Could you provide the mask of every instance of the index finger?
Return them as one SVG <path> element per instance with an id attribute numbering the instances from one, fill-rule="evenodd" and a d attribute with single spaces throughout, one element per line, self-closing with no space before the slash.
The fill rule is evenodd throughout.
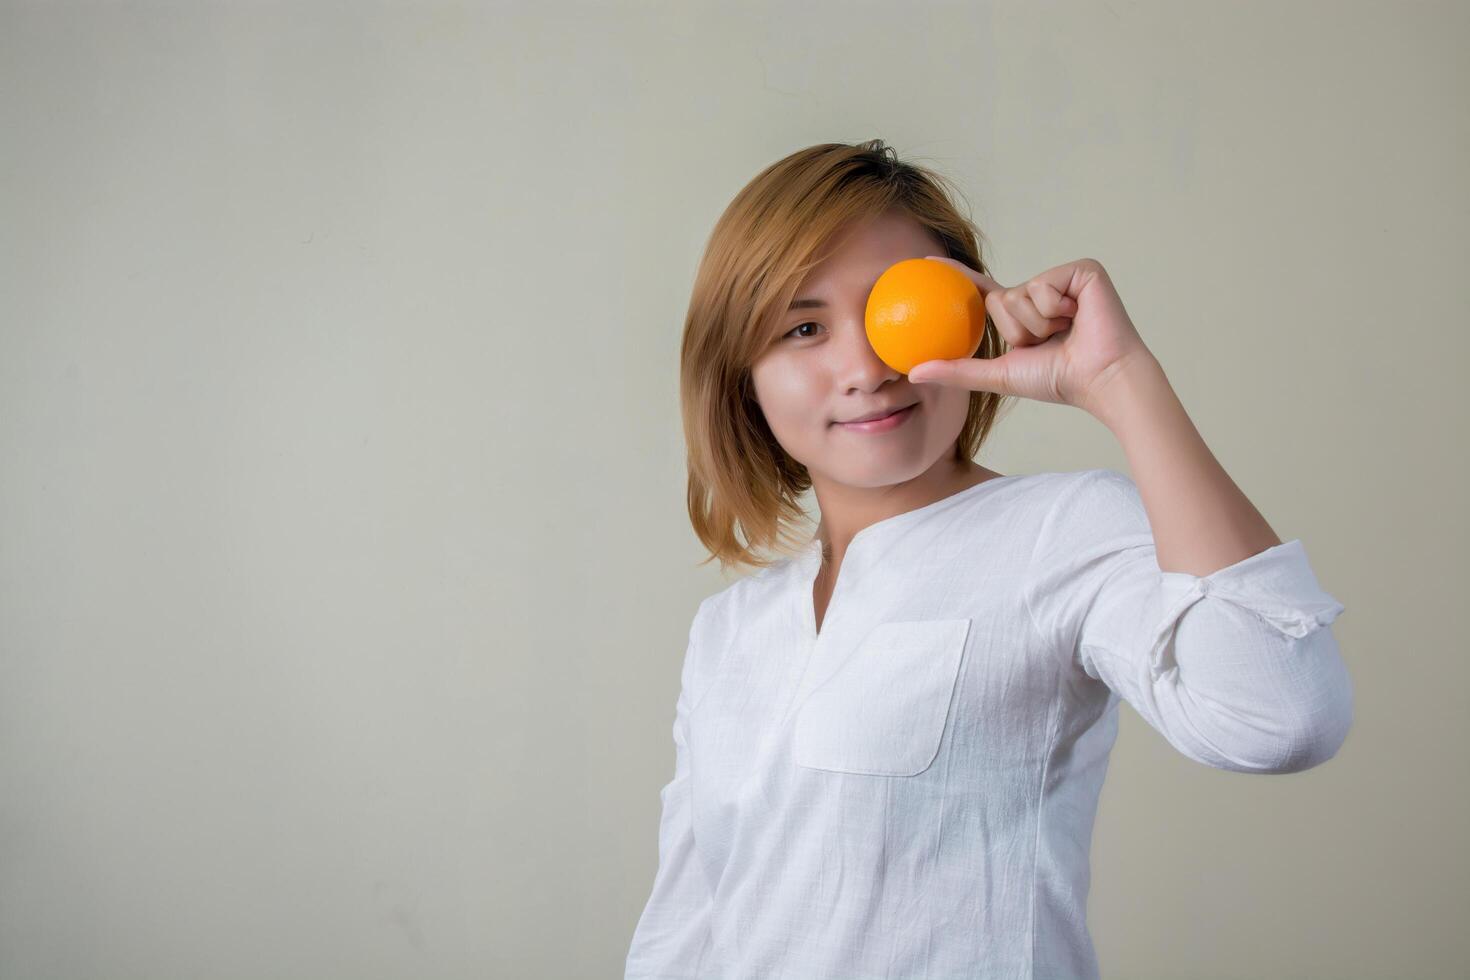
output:
<path id="1" fill-rule="evenodd" d="M 947 256 L 929 255 L 924 258 L 945 262 L 962 271 L 974 282 L 984 295 L 988 295 L 990 292 L 1004 288 L 997 281 L 960 261 Z"/>

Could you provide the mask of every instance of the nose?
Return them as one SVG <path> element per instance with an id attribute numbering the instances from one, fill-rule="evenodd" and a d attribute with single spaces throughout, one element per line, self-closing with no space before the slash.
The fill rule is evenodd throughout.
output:
<path id="1" fill-rule="evenodd" d="M 834 356 L 838 359 L 834 370 L 840 389 L 845 392 L 854 390 L 873 391 L 886 382 L 902 378 L 902 373 L 888 365 L 879 358 L 867 337 L 865 324 L 861 316 L 842 323 L 837 335 Z"/>

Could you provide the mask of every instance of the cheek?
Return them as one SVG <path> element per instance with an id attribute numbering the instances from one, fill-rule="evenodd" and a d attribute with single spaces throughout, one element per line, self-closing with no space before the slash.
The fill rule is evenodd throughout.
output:
<path id="1" fill-rule="evenodd" d="M 825 423 L 822 381 L 811 372 L 797 369 L 792 365 L 777 362 L 763 365 L 752 373 L 752 380 L 759 403 L 772 430 L 779 436 L 785 431 Z"/>
<path id="2" fill-rule="evenodd" d="M 773 435 L 784 451 L 797 461 L 808 465 L 821 454 L 827 434 L 828 408 L 824 395 L 823 380 L 810 371 L 777 362 L 763 365 L 760 370 L 752 372 L 752 383 L 763 414 Z"/>
<path id="3" fill-rule="evenodd" d="M 945 386 L 936 396 L 934 406 L 936 416 L 944 419 L 956 418 L 962 423 L 968 413 L 972 395 L 970 390 L 958 387 Z"/>
<path id="4" fill-rule="evenodd" d="M 962 429 L 969 412 L 972 393 L 967 389 L 946 386 L 942 390 L 926 394 L 923 406 L 929 416 L 929 435 L 941 441 L 949 440 Z"/>

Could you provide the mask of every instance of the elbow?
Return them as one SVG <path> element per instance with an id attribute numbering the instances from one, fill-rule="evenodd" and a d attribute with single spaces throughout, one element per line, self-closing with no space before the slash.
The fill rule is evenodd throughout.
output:
<path id="1" fill-rule="evenodd" d="M 1317 702 L 1316 710 L 1305 713 L 1297 724 L 1290 727 L 1278 753 L 1260 771 L 1276 774 L 1296 773 L 1316 767 L 1335 757 L 1343 746 L 1354 721 L 1353 690 L 1345 672 L 1341 676 L 1341 681 L 1331 693 Z"/>
<path id="2" fill-rule="evenodd" d="M 1289 742 L 1287 748 L 1272 765 L 1261 770 L 1268 773 L 1281 774 L 1301 772 L 1323 764 L 1336 756 L 1344 743 L 1351 724 L 1351 709 L 1349 708 L 1343 720 L 1332 725 L 1311 729 L 1304 729 Z"/>
<path id="3" fill-rule="evenodd" d="M 1298 685 L 1294 700 L 1298 707 L 1291 715 L 1291 722 L 1281 725 L 1276 753 L 1258 771 L 1277 775 L 1300 772 L 1319 766 L 1335 757 L 1344 745 L 1354 720 L 1354 690 L 1348 669 L 1340 654 L 1331 629 L 1324 626 L 1298 641 L 1289 654 L 1298 660 Z"/>
<path id="4" fill-rule="evenodd" d="M 1351 706 L 1329 722 L 1308 723 L 1294 723 L 1288 726 L 1276 726 L 1267 738 L 1257 728 L 1237 739 L 1211 740 L 1200 745 L 1176 743 L 1185 754 L 1204 764 L 1217 768 L 1248 774 L 1285 774 L 1301 772 L 1319 766 L 1336 756 L 1344 743 L 1352 721 Z"/>
<path id="5" fill-rule="evenodd" d="M 1157 700 L 1173 699 L 1164 718 L 1177 728 L 1176 744 L 1198 760 L 1214 767 L 1245 773 L 1282 774 L 1305 771 L 1329 761 L 1340 752 L 1354 721 L 1354 688 L 1331 628 L 1321 622 L 1299 635 L 1274 627 L 1256 626 L 1243 650 L 1221 649 L 1216 653 L 1192 649 L 1179 658 L 1178 670 L 1166 672 L 1153 690 Z"/>
<path id="6" fill-rule="evenodd" d="M 1334 656 L 1316 675 L 1311 687 L 1298 689 L 1296 697 L 1263 716 L 1259 703 L 1221 715 L 1217 704 L 1212 712 L 1194 712 L 1195 730 L 1202 741 L 1200 759 L 1211 765 L 1244 773 L 1281 774 L 1301 772 L 1323 764 L 1338 755 L 1354 722 L 1354 690 L 1344 664 Z"/>

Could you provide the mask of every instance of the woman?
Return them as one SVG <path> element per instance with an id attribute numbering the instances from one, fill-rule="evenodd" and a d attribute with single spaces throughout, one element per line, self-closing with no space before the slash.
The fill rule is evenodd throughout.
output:
<path id="1" fill-rule="evenodd" d="M 1083 258 L 1007 289 L 987 275 L 975 228 L 954 209 L 942 179 L 871 143 L 814 145 L 771 166 L 741 191 L 718 222 L 697 276 L 682 351 L 691 522 L 714 559 L 757 570 L 701 603 L 692 622 L 674 719 L 675 775 L 662 789 L 658 871 L 627 955 L 627 978 L 893 978 L 1098 977 L 1086 920 L 1090 835 L 1122 699 L 1184 754 L 1206 765 L 1243 772 L 1294 773 L 1333 757 L 1352 723 L 1352 688 L 1329 625 L 1345 607 L 1319 587 L 1299 538 L 1283 543 L 1205 447 L 1098 261 Z M 877 358 L 864 333 L 865 298 L 877 277 L 895 261 L 934 256 L 964 271 L 985 295 L 986 331 L 973 358 L 917 365 L 906 377 Z M 1004 476 L 972 462 L 1007 397 L 1066 403 L 1094 415 L 1120 440 L 1134 478 L 1106 469 Z M 815 533 L 772 561 L 755 552 L 786 547 L 804 515 L 798 497 L 811 488 L 821 514 Z"/>

